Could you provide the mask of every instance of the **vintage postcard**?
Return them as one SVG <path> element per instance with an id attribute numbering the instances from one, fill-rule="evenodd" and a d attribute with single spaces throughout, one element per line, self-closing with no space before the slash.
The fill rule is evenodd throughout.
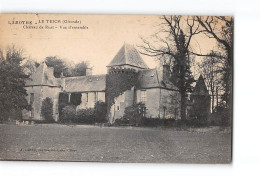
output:
<path id="1" fill-rule="evenodd" d="M 203 164 L 232 163 L 233 80 L 233 34 L 234 28 L 233 17 L 227 16 L 190 16 L 168 15 L 96 15 L 62 14 L 0 14 L 0 160 L 31 160 L 108 162 L 153 163 L 199 163 Z"/>

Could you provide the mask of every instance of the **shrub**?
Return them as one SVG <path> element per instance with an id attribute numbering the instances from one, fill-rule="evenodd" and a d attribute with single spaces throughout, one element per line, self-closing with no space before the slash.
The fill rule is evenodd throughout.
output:
<path id="1" fill-rule="evenodd" d="M 175 125 L 175 119 L 171 118 L 173 119 L 168 119 L 152 118 L 142 118 L 141 120 L 141 124 L 144 126 L 156 127 L 159 126 L 166 126 L 171 127 Z"/>
<path id="2" fill-rule="evenodd" d="M 165 119 L 164 124 L 166 126 L 173 127 L 175 125 L 176 121 L 174 118 L 170 118 L 172 119 Z"/>
<path id="3" fill-rule="evenodd" d="M 217 107 L 215 110 L 215 112 L 211 114 L 210 118 L 209 120 L 211 125 L 224 126 L 230 126 L 232 121 L 232 113 L 231 113 L 232 111 L 224 107 Z"/>
<path id="4" fill-rule="evenodd" d="M 185 120 L 183 121 L 182 119 L 183 124 L 180 124 L 183 125 L 184 123 L 185 126 L 194 127 L 203 127 L 208 126 L 208 121 L 207 121 L 204 119 L 198 119 L 194 118 L 194 119 Z"/>
<path id="5" fill-rule="evenodd" d="M 139 103 L 125 108 L 124 116 L 122 118 L 118 119 L 116 119 L 114 124 L 117 125 L 123 125 L 148 126 L 154 127 L 159 126 L 174 126 L 175 124 L 175 119 L 168 119 L 152 118 L 148 118 L 145 116 L 146 110 L 146 108 L 144 104 L 143 103 Z"/>
<path id="6" fill-rule="evenodd" d="M 53 116 L 53 102 L 51 98 L 48 97 L 44 99 L 42 103 L 41 111 L 41 115 L 43 116 L 45 120 L 49 122 L 53 122 L 54 121 Z"/>
<path id="7" fill-rule="evenodd" d="M 97 101 L 94 108 L 95 112 L 95 119 L 97 123 L 102 123 L 107 122 L 107 117 L 106 119 L 107 111 L 107 105 L 106 103 L 101 101 Z"/>
<path id="8" fill-rule="evenodd" d="M 95 110 L 92 108 L 89 108 L 85 109 L 81 109 L 77 110 L 77 114 L 76 112 L 77 118 L 77 122 L 82 123 L 93 124 L 95 121 Z"/>
<path id="9" fill-rule="evenodd" d="M 63 102 L 62 102 L 60 103 L 59 103 L 58 107 L 59 115 L 59 119 L 62 119 L 63 115 L 63 111 L 62 111 L 64 107 L 68 106 L 69 105 Z"/>
<path id="10" fill-rule="evenodd" d="M 62 109 L 66 106 L 68 105 L 68 101 L 69 97 L 68 93 L 60 93 L 59 95 L 58 106 L 59 116 L 61 119 L 62 113 Z"/>
<path id="11" fill-rule="evenodd" d="M 163 124 L 163 119 L 155 118 L 143 118 L 142 121 L 142 125 L 145 126 L 155 127 L 156 126 L 162 126 Z"/>
<path id="12" fill-rule="evenodd" d="M 116 119 L 114 123 L 115 126 L 124 125 L 130 125 L 129 119 L 123 118 L 123 117 L 119 119 Z"/>
<path id="13" fill-rule="evenodd" d="M 69 105 L 65 106 L 62 110 L 62 115 L 60 116 L 61 118 L 60 117 L 60 122 L 75 122 L 76 120 L 76 106 L 72 105 Z"/>
<path id="14" fill-rule="evenodd" d="M 144 104 L 142 103 L 137 103 L 139 104 L 135 104 L 131 106 L 125 108 L 125 110 L 124 115 L 122 120 L 123 122 L 127 122 L 128 120 L 129 124 L 130 125 L 135 125 L 137 126 L 141 124 L 142 122 L 142 118 L 145 118 L 145 114 L 146 108 Z"/>

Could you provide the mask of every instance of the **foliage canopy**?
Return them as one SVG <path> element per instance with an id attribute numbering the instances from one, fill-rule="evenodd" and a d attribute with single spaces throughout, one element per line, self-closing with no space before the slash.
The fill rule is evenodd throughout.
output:
<path id="1" fill-rule="evenodd" d="M 8 119 L 11 111 L 20 111 L 23 109 L 30 109 L 30 108 L 27 102 L 26 97 L 27 95 L 25 87 L 25 81 L 30 77 L 24 73 L 24 69 L 21 65 L 21 63 L 24 59 L 22 50 L 17 48 L 14 45 L 9 47 L 6 49 L 6 53 L 5 57 L 2 50 L 0 50 L 1 55 L 0 62 L 0 116 L 0 120 L 4 120 Z"/>
<path id="2" fill-rule="evenodd" d="M 47 97 L 43 100 L 41 110 L 41 114 L 44 118 L 46 121 L 50 122 L 54 121 L 53 116 L 53 102 L 51 98 Z"/>

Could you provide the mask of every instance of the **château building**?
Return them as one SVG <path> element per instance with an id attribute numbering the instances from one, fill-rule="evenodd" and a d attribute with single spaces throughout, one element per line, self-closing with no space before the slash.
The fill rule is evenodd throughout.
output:
<path id="1" fill-rule="evenodd" d="M 114 123 L 116 119 L 121 118 L 124 114 L 125 108 L 139 102 L 145 103 L 146 109 L 146 118 L 169 118 L 180 119 L 180 95 L 177 87 L 172 84 L 169 80 L 170 74 L 170 68 L 166 65 L 159 69 L 155 68 L 151 69 L 147 66 L 133 45 L 124 44 L 115 56 L 107 66 L 107 74 L 99 75 L 92 75 L 92 69 L 86 69 L 86 76 L 68 77 L 61 76 L 60 78 L 54 77 L 54 69 L 47 66 L 43 61 L 32 75 L 30 80 L 26 82 L 26 89 L 28 94 L 27 98 L 28 102 L 32 107 L 30 111 L 23 110 L 23 119 L 44 120 L 41 114 L 42 101 L 47 97 L 51 98 L 53 102 L 53 114 L 55 121 L 59 121 L 59 104 L 61 101 L 63 95 L 67 95 L 67 101 L 70 102 L 76 97 L 80 97 L 81 102 L 76 109 L 93 108 L 97 101 L 106 101 L 107 93 L 108 79 L 110 75 L 117 75 L 117 78 L 124 74 L 134 74 L 136 77 L 136 83 L 128 89 L 120 93 L 120 95 L 114 98 L 114 103 L 109 107 L 107 116 L 110 123 Z M 110 80 L 111 81 L 119 81 L 115 79 Z"/>

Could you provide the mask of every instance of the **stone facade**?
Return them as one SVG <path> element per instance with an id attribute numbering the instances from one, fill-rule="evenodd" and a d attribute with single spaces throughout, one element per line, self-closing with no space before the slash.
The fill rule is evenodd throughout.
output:
<path id="1" fill-rule="evenodd" d="M 99 101 L 105 102 L 105 92 L 85 92 L 81 93 L 82 96 L 81 100 L 81 104 L 77 106 L 77 109 L 94 108 L 96 102 Z"/>
<path id="2" fill-rule="evenodd" d="M 30 80 L 26 82 L 26 86 L 25 88 L 27 91 L 28 96 L 27 97 L 28 102 L 31 106 L 33 110 L 29 111 L 23 110 L 23 118 L 26 119 L 40 120 L 44 120 L 41 115 L 41 113 L 42 101 L 47 97 L 51 98 L 53 101 L 53 115 L 55 120 L 58 120 L 58 102 L 59 92 L 61 92 L 61 88 L 59 84 L 60 80 L 55 78 L 53 75 L 53 68 L 47 67 L 46 63 L 42 63 L 35 71 L 31 76 Z"/>
<path id="3" fill-rule="evenodd" d="M 40 65 L 31 76 L 30 80 L 26 82 L 27 98 L 28 103 L 30 104 L 32 108 L 31 111 L 23 110 L 23 119 L 30 120 L 45 120 L 41 115 L 41 109 L 43 100 L 48 97 L 52 99 L 53 103 L 53 116 L 55 121 L 59 121 L 59 112 L 58 108 L 59 104 L 59 97 L 60 93 L 64 93 L 68 94 L 69 100 L 70 102 L 70 97 L 72 93 L 81 93 L 81 104 L 77 106 L 77 109 L 94 108 L 96 102 L 101 101 L 105 102 L 105 75 L 91 75 L 75 77 L 67 77 L 55 78 L 53 72 L 54 72 L 53 68 L 48 67 L 43 61 Z M 90 73 L 90 71 L 87 72 Z"/>
<path id="4" fill-rule="evenodd" d="M 31 119 L 40 120 L 44 120 L 41 115 L 41 113 L 42 101 L 47 97 L 51 98 L 53 101 L 53 115 L 55 120 L 57 121 L 58 119 L 59 114 L 58 109 L 58 98 L 60 90 L 60 88 L 58 87 L 39 86 L 38 86 L 34 86 L 30 87 L 26 87 L 27 93 L 28 94 L 27 98 L 28 102 L 32 105 L 32 110 L 30 111 L 23 110 L 23 115 L 24 119 Z"/>
<path id="5" fill-rule="evenodd" d="M 129 106 L 133 105 L 134 101 L 134 96 L 135 92 L 134 91 L 134 87 L 130 90 L 125 91 L 123 94 L 122 94 L 115 98 L 115 103 L 111 106 L 109 114 L 109 121 L 110 123 L 114 123 L 116 119 L 123 117 L 125 108 Z"/>
<path id="6" fill-rule="evenodd" d="M 125 44 L 119 51 L 117 54 L 107 67 L 107 74 L 121 74 L 113 71 L 118 69 L 123 71 L 127 70 L 131 70 L 137 73 L 137 84 L 114 99 L 114 103 L 108 111 L 108 119 L 110 123 L 114 123 L 116 119 L 123 117 L 126 106 L 127 107 L 140 102 L 144 103 L 146 107 L 146 118 L 158 118 L 167 119 L 169 118 L 180 119 L 180 95 L 176 86 L 173 85 L 169 80 L 170 72 L 169 67 L 165 66 L 160 69 L 149 69 L 133 46 Z M 54 78 L 53 73 L 53 68 L 47 67 L 45 63 L 42 63 L 31 76 L 31 80 L 26 82 L 26 88 L 28 95 L 27 99 L 32 107 L 31 111 L 24 111 L 23 114 L 24 119 L 40 120 L 44 120 L 41 114 L 41 108 L 42 102 L 47 96 L 53 100 L 53 110 L 54 118 L 57 122 L 59 118 L 59 113 L 58 109 L 59 103 L 59 97 L 62 92 L 68 95 L 68 102 L 72 94 L 79 93 L 81 94 L 81 104 L 77 105 L 77 109 L 94 108 L 96 101 L 106 101 L 106 79 L 107 75 L 91 75 L 93 70 L 87 69 L 86 72 L 86 76 Z"/>
<path id="7" fill-rule="evenodd" d="M 122 70 L 122 71 L 131 69 L 137 73 L 138 77 L 137 85 L 132 87 L 131 90 L 128 90 L 119 96 L 115 100 L 115 104 L 111 106 L 109 115 L 110 123 L 112 123 L 117 119 L 123 117 L 125 108 L 134 104 L 135 103 L 144 103 L 146 107 L 146 112 L 145 116 L 148 118 L 171 118 L 180 119 L 180 109 L 179 107 L 180 97 L 176 87 L 169 82 L 169 67 L 165 66 L 160 70 L 156 69 L 149 69 L 144 62 L 140 56 L 137 51 L 133 46 L 125 44 L 119 51 L 117 54 L 107 67 L 108 69 L 108 74 L 121 74 L 119 73 L 114 73 L 113 70 Z"/>

